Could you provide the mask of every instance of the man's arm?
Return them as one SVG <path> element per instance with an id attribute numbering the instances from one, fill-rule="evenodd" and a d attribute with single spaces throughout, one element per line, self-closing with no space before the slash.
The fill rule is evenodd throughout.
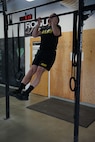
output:
<path id="1" fill-rule="evenodd" d="M 40 24 L 41 22 L 41 18 L 38 18 L 38 22 L 34 29 L 33 28 L 32 36 L 34 37 L 38 37 L 41 33 L 41 31 L 39 31 Z"/>
<path id="2" fill-rule="evenodd" d="M 61 35 L 61 31 L 57 24 L 58 22 L 58 21 L 57 17 L 53 17 L 51 21 L 51 28 L 52 26 L 53 34 L 56 36 L 60 36 Z"/>

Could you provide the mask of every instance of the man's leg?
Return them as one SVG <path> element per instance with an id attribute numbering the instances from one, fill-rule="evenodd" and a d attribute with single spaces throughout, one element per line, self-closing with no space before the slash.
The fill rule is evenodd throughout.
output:
<path id="1" fill-rule="evenodd" d="M 26 74 L 21 82 L 20 86 L 19 87 L 19 88 L 12 92 L 10 92 L 10 95 L 15 97 L 16 94 L 20 94 L 25 87 L 30 81 L 32 77 L 35 73 L 37 69 L 37 66 L 36 65 L 32 65 L 30 69 L 27 74 Z"/>
<path id="2" fill-rule="evenodd" d="M 28 100 L 29 93 L 39 84 L 40 80 L 42 75 L 46 69 L 42 68 L 44 67 L 38 66 L 37 70 L 36 70 L 34 79 L 33 80 L 27 90 L 16 96 L 16 98 L 20 99 L 21 100 Z"/>
<path id="3" fill-rule="evenodd" d="M 32 65 L 30 69 L 27 74 L 26 74 L 21 82 L 23 84 L 27 85 L 30 81 L 32 77 L 35 73 L 36 72 L 38 67 L 36 65 Z"/>

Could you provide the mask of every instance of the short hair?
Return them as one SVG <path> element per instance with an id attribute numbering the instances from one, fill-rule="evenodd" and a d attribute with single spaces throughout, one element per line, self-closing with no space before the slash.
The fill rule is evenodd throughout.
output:
<path id="1" fill-rule="evenodd" d="M 50 17 L 50 18 L 55 17 L 57 17 L 58 21 L 59 24 L 59 17 L 56 13 L 52 13 Z"/>
<path id="2" fill-rule="evenodd" d="M 58 24 L 60 20 L 58 15 L 55 13 L 54 14 L 53 12 L 52 17 L 57 17 L 58 19 Z"/>

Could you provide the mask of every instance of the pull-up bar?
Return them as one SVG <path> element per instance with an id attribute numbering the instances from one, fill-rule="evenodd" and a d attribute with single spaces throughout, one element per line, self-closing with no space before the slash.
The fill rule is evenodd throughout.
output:
<path id="1" fill-rule="evenodd" d="M 76 83 L 75 98 L 75 109 L 74 124 L 74 142 L 78 142 L 79 125 L 79 119 L 80 105 L 80 86 L 81 72 L 81 59 L 82 45 L 82 38 L 83 24 L 83 14 L 84 0 L 79 0 L 79 16 L 78 29 L 78 33 L 77 48 L 77 72 L 76 81 L 77 79 Z"/>
<path id="2" fill-rule="evenodd" d="M 24 23 L 28 22 L 37 21 L 36 10 L 37 8 L 45 6 L 51 4 L 61 1 L 63 0 L 59 0 L 57 1 L 50 2 L 45 4 L 39 5 L 38 6 L 25 9 L 13 12 L 7 14 L 7 16 L 9 16 L 13 14 L 14 14 L 25 11 L 32 9 L 34 9 L 34 19 L 30 20 L 27 20 L 13 23 L 8 23 L 9 27 L 11 25 L 21 24 L 19 23 Z M 83 13 L 84 11 L 95 10 L 95 3 L 94 5 L 84 6 L 83 9 Z M 61 16 L 70 14 L 77 13 L 78 16 L 79 14 L 78 10 L 74 10 L 76 11 L 65 12 L 67 13 L 56 14 L 59 16 Z M 50 17 L 42 17 L 42 19 L 46 19 Z"/>
<path id="3" fill-rule="evenodd" d="M 37 19 L 32 19 L 34 20 L 27 20 L 18 22 L 12 23 L 7 24 L 10 25 L 8 26 L 19 24 L 28 22 L 37 21 Z M 59 14 L 56 15 L 61 16 L 69 14 L 73 14 L 75 12 L 73 11 L 69 12 Z M 43 17 L 40 19 L 44 20 L 42 19 L 48 19 L 50 17 L 46 16 L 48 17 Z"/>
<path id="4" fill-rule="evenodd" d="M 9 74 L 8 61 L 8 25 L 7 21 L 8 23 L 7 18 L 6 12 L 7 10 L 6 0 L 2 0 L 3 15 L 4 19 L 4 41 L 5 55 L 5 76 L 6 80 L 5 84 L 6 88 L 5 90 L 6 96 L 6 118 L 7 120 L 10 116 L 10 111 L 9 113 L 10 109 L 9 106 L 10 108 L 9 101 L 9 94 L 8 96 L 9 88 L 9 76 L 8 72 Z"/>

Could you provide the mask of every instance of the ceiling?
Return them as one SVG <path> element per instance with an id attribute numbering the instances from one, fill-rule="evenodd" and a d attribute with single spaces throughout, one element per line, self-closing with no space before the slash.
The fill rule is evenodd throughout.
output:
<path id="1" fill-rule="evenodd" d="M 20 10 L 23 9 L 36 6 L 50 2 L 55 1 L 57 0 L 35 0 L 31 2 L 27 2 L 26 0 L 7 0 L 7 4 L 8 10 L 10 9 L 12 11 Z M 60 2 L 57 3 L 61 5 L 62 5 L 70 9 L 70 8 L 75 10 L 76 9 L 78 8 L 78 1 L 80 0 L 63 0 Z M 95 4 L 95 0 L 84 0 L 85 5 L 90 5 Z"/>
<path id="2" fill-rule="evenodd" d="M 73 9 L 78 9 L 78 6 L 79 0 L 62 0 L 62 2 L 61 2 L 64 6 L 71 7 Z M 95 0 L 84 0 L 84 4 L 85 6 L 95 4 Z"/>

